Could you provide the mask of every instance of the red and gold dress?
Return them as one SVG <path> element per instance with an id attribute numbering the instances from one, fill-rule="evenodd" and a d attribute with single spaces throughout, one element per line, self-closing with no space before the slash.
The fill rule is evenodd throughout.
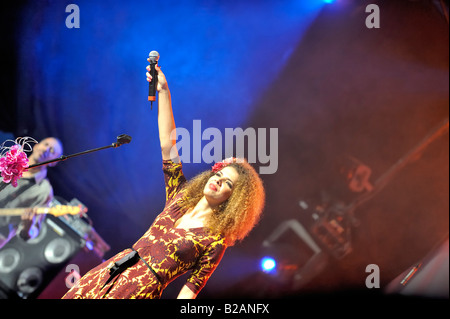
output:
<path id="1" fill-rule="evenodd" d="M 166 204 L 164 210 L 157 217 L 145 234 L 132 246 L 147 263 L 147 265 L 141 260 L 121 273 L 105 285 L 110 276 L 109 267 L 132 251 L 132 249 L 126 249 L 88 272 L 64 295 L 63 299 L 81 298 L 98 299 L 102 298 L 115 299 L 160 298 L 163 290 L 171 281 L 187 272 L 193 270 L 185 283 L 194 293 L 198 293 L 204 286 L 218 265 L 226 249 L 225 238 L 219 234 L 215 235 L 210 233 L 207 228 L 180 229 L 175 227 L 175 222 L 183 215 L 178 204 L 182 197 L 186 180 L 183 174 L 181 163 L 175 163 L 171 161 L 163 161 L 163 168 L 166 192 Z M 161 282 L 148 267 L 152 268 L 158 276 Z"/>

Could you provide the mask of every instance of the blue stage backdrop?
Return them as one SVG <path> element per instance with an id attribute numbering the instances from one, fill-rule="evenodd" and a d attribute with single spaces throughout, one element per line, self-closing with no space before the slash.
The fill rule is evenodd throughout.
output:
<path id="1" fill-rule="evenodd" d="M 144 232 L 164 205 L 164 189 L 157 126 L 157 106 L 150 110 L 150 104 L 147 100 L 148 86 L 145 77 L 148 53 L 156 49 L 160 54 L 160 64 L 169 82 L 177 126 L 192 131 L 194 119 L 201 120 L 202 129 L 213 127 L 220 129 L 241 127 L 246 128 L 246 120 L 255 110 L 255 104 L 265 91 L 269 90 L 310 24 L 323 5 L 323 1 L 140 1 L 132 0 L 125 3 L 121 1 L 76 1 L 80 14 L 80 28 L 68 28 L 65 21 L 71 13 L 65 10 L 72 1 L 44 1 L 30 2 L 22 11 L 17 41 L 19 54 L 18 69 L 19 87 L 18 102 L 19 132 L 26 132 L 34 137 L 57 136 L 63 141 L 66 155 L 110 144 L 123 132 L 133 137 L 131 144 L 69 160 L 59 165 L 50 175 L 60 195 L 69 200 L 74 196 L 87 205 L 96 228 L 111 246 L 111 254 L 130 245 Z M 189 177 L 210 166 L 204 163 L 185 165 L 185 174 Z"/>

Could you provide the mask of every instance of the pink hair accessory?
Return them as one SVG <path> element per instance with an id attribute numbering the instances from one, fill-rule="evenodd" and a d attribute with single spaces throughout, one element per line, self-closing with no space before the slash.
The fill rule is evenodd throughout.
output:
<path id="1" fill-rule="evenodd" d="M 215 163 L 214 167 L 213 165 L 212 167 L 212 171 L 215 173 L 219 171 L 225 167 L 233 163 L 240 163 L 244 161 L 243 159 L 232 157 L 228 158 L 223 160 L 223 161 Z"/>
<path id="2" fill-rule="evenodd" d="M 27 156 L 25 151 L 31 151 L 32 149 L 30 142 L 37 143 L 37 141 L 29 137 L 25 137 L 23 138 L 18 138 L 14 141 L 10 140 L 3 142 L 0 146 L 0 173 L 3 179 L 3 183 L 11 183 L 12 187 L 17 187 L 17 182 L 22 176 L 23 172 L 27 171 L 29 165 Z M 11 146 L 6 146 L 6 142 L 11 142 L 14 144 Z"/>

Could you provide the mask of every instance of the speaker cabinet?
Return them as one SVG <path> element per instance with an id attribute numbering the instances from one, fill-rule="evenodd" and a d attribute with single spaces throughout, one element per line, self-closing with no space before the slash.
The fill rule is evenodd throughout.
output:
<path id="1" fill-rule="evenodd" d="M 26 299 L 35 299 L 65 265 L 85 244 L 83 238 L 58 218 L 51 215 L 47 215 L 41 225 L 41 229 L 39 235 L 35 238 L 26 241 L 17 236 L 11 239 L 0 251 L 0 299 L 13 299 L 17 298 Z"/>

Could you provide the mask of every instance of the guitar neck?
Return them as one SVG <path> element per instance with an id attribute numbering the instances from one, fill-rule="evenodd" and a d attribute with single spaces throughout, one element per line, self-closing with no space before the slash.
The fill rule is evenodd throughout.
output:
<path id="1" fill-rule="evenodd" d="M 20 216 L 26 212 L 30 210 L 30 208 L 8 208 L 6 209 L 0 209 L 0 216 Z M 36 208 L 36 214 L 45 214 L 50 213 L 50 208 L 44 207 L 38 207 L 40 208 Z"/>

